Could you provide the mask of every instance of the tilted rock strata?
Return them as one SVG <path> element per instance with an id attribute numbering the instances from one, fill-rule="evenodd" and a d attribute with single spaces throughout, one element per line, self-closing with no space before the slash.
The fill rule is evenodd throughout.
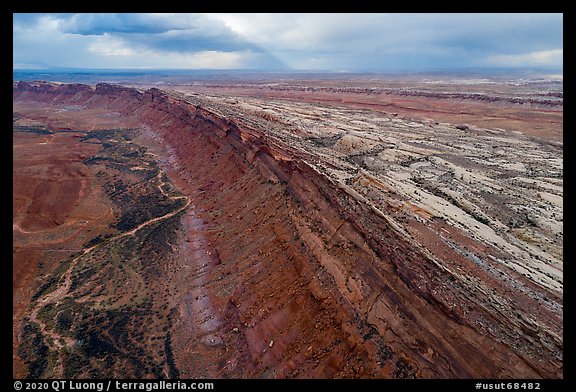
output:
<path id="1" fill-rule="evenodd" d="M 223 337 L 225 349 L 217 348 L 224 359 L 220 363 L 204 344 L 208 357 L 213 356 L 215 365 L 207 366 L 208 376 L 290 377 L 479 378 L 562 377 L 562 343 L 554 334 L 540 329 L 524 315 L 502 314 L 497 305 L 470 291 L 470 285 L 443 268 L 421 247 L 417 247 L 384 215 L 363 202 L 360 195 L 325 176 L 306 163 L 299 151 L 278 141 L 270 141 L 263 132 L 238 126 L 233 119 L 227 119 L 157 89 L 143 91 L 104 84 L 94 87 L 20 82 L 14 86 L 14 101 L 36 101 L 56 106 L 73 104 L 88 108 L 107 108 L 139 122 L 147 129 L 143 138 L 158 142 L 171 153 L 172 169 L 168 171 L 174 182 L 203 213 L 203 234 L 210 246 L 218 252 L 218 259 L 209 266 L 204 292 L 220 321 L 213 335 Z M 189 351 L 198 343 L 185 343 L 182 326 L 176 321 L 172 341 L 177 369 L 187 369 L 194 360 Z M 481 292 L 494 286 L 479 279 L 473 284 Z M 461 309 L 477 313 L 473 322 Z M 231 334 L 239 334 L 233 341 L 228 338 Z"/>

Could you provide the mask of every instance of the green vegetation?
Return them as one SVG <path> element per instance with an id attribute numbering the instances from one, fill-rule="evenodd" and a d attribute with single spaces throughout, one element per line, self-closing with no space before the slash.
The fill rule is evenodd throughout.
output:
<path id="1" fill-rule="evenodd" d="M 24 325 L 22 329 L 21 341 L 18 354 L 28 367 L 28 378 L 36 379 L 40 378 L 46 369 L 48 364 L 48 348 L 44 342 L 43 337 L 37 324 L 33 323 L 28 320 L 24 320 Z"/>
<path id="2" fill-rule="evenodd" d="M 20 354 L 29 367 L 29 376 L 37 378 L 50 373 L 61 360 L 65 378 L 89 377 L 110 378 L 137 377 L 165 377 L 164 369 L 168 369 L 171 378 L 180 376 L 173 357 L 170 332 L 171 322 L 169 315 L 171 310 L 165 298 L 154 293 L 164 289 L 157 279 L 164 270 L 163 264 L 172 250 L 169 244 L 175 240 L 182 212 L 146 225 L 130 235 L 119 236 L 152 219 L 171 213 L 185 206 L 185 198 L 169 196 L 180 196 L 145 149 L 130 142 L 133 132 L 129 130 L 90 131 L 82 140 L 86 142 L 100 141 L 102 147 L 97 156 L 84 160 L 97 174 L 97 179 L 112 202 L 116 205 L 119 215 L 113 226 L 117 234 L 94 237 L 85 244 L 86 248 L 95 247 L 85 254 L 77 253 L 58 267 L 32 298 L 38 300 L 61 285 L 74 257 L 80 257 L 71 271 L 71 283 L 67 295 L 57 302 L 47 304 L 38 309 L 37 317 L 51 333 L 74 339 L 74 346 L 61 348 L 59 353 L 54 350 L 54 346 L 45 344 L 42 332 L 37 324 L 25 322 Z M 153 340 L 160 339 L 153 332 L 165 331 L 164 345 L 153 345 Z"/>
<path id="3" fill-rule="evenodd" d="M 28 132 L 43 135 L 47 135 L 55 133 L 46 128 L 42 126 L 14 126 L 13 124 L 13 132 Z"/>
<path id="4" fill-rule="evenodd" d="M 114 227 L 121 231 L 128 231 L 153 218 L 162 216 L 183 206 L 185 202 L 184 199 L 169 199 L 158 187 L 164 182 L 168 183 L 168 179 L 145 149 L 130 142 L 134 132 L 130 130 L 110 130 L 93 132 L 80 140 L 99 140 L 102 144 L 102 149 L 97 156 L 86 159 L 84 163 L 97 168 L 97 176 L 107 195 L 119 208 L 121 212 Z"/>
<path id="5" fill-rule="evenodd" d="M 173 379 L 178 378 L 179 378 L 179 372 L 175 365 L 173 357 L 173 355 L 171 347 L 171 335 L 169 331 L 168 332 L 165 339 L 165 349 L 166 361 L 168 365 L 169 373 L 169 378 Z"/>
<path id="6" fill-rule="evenodd" d="M 56 289 L 58 283 L 62 276 L 67 270 L 70 265 L 71 260 L 67 260 L 60 265 L 51 275 L 51 277 L 46 280 L 32 297 L 32 306 L 35 300 L 51 292 Z"/>

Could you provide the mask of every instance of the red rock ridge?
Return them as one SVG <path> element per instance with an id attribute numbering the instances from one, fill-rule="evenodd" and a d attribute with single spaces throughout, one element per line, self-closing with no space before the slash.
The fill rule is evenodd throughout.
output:
<path id="1" fill-rule="evenodd" d="M 239 325 L 244 340 L 239 340 L 237 350 L 244 355 L 242 369 L 249 376 L 259 377 L 270 370 L 278 377 L 487 378 L 562 378 L 562 364 L 554 361 L 555 352 L 542 343 L 540 347 L 530 347 L 534 341 L 524 337 L 495 339 L 486 329 L 470 322 L 450 302 L 464 303 L 471 308 L 484 308 L 490 304 L 475 304 L 475 298 L 422 251 L 406 240 L 388 220 L 363 203 L 352 193 L 315 170 L 292 147 L 270 142 L 263 131 L 238 127 L 234 122 L 155 89 L 144 91 L 101 83 L 95 86 L 19 82 L 14 84 L 14 99 L 109 108 L 148 125 L 152 137 L 171 149 L 179 167 L 169 174 L 179 177 L 175 182 L 204 212 L 218 209 L 225 212 L 212 223 L 236 225 L 243 234 L 211 234 L 209 240 L 219 252 L 222 268 L 213 268 L 209 275 L 216 280 L 232 272 L 236 290 L 224 297 L 216 295 L 221 286 L 214 284 L 209 290 L 212 302 L 225 308 L 223 330 L 230 331 Z M 268 238 L 271 231 L 276 238 L 264 242 L 259 251 L 244 256 L 237 248 L 260 238 Z M 505 318 L 489 321 L 502 330 L 509 328 L 510 323 Z M 543 350 L 545 362 L 531 357 L 532 350 Z M 251 200 L 260 200 L 259 213 L 254 215 Z M 185 354 L 177 354 L 177 365 L 185 366 Z M 240 268 L 250 260 L 257 260 L 248 271 Z M 243 216 L 241 221 L 223 216 Z M 206 196 L 198 196 L 198 191 L 206 192 Z M 266 309 L 260 316 L 257 309 Z M 494 314 L 486 311 L 487 318 Z"/>

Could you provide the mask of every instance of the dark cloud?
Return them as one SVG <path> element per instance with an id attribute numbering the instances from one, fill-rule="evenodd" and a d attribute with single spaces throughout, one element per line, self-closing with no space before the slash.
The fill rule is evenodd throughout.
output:
<path id="1" fill-rule="evenodd" d="M 97 14 L 75 14 L 61 20 L 59 24 L 60 30 L 65 33 L 87 35 L 101 35 L 107 33 L 129 33 L 156 34 L 172 30 L 176 30 L 179 28 L 178 24 L 170 23 L 169 19 L 143 14 L 102 13 Z"/>
<path id="2" fill-rule="evenodd" d="M 15 28 L 26 29 L 31 29 L 35 27 L 39 22 L 43 18 L 52 18 L 65 19 L 69 18 L 75 14 L 63 13 L 53 13 L 49 14 L 43 13 L 13 13 L 13 25 Z"/>
<path id="3" fill-rule="evenodd" d="M 437 45 L 448 47 L 459 47 L 471 52 L 487 52 L 522 53 L 528 51 L 544 50 L 554 47 L 563 47 L 563 24 L 562 15 L 556 14 L 527 14 L 471 15 L 462 15 L 443 28 L 450 34 L 438 34 L 436 41 Z"/>
<path id="4" fill-rule="evenodd" d="M 36 24 L 37 21 L 39 17 L 40 17 L 45 14 L 31 13 L 16 13 L 18 14 L 13 14 L 13 24 L 16 26 L 28 26 Z"/>
<path id="5" fill-rule="evenodd" d="M 115 35 L 128 42 L 133 42 L 140 45 L 167 51 L 214 50 L 223 50 L 228 51 L 246 49 L 252 49 L 256 47 L 229 29 L 220 21 L 211 19 L 203 15 L 187 14 L 76 14 L 59 20 L 59 28 L 63 33 L 86 35 Z"/>
<path id="6" fill-rule="evenodd" d="M 44 57 L 38 60 L 62 65 L 66 62 L 93 64 L 137 64 L 145 57 L 171 56 L 182 64 L 186 55 L 202 58 L 212 52 L 234 54 L 246 68 L 283 68 L 362 71 L 395 70 L 419 70 L 438 68 L 482 67 L 509 63 L 514 66 L 546 64 L 560 67 L 563 44 L 563 14 L 207 14 L 111 14 L 14 14 L 14 62 L 31 62 L 41 53 Z M 83 57 L 73 56 L 82 53 Z"/>
<path id="7" fill-rule="evenodd" d="M 259 56 L 264 62 L 266 66 L 277 67 L 282 65 L 266 51 L 230 30 L 220 21 L 201 15 L 187 14 L 76 14 L 60 20 L 59 27 L 61 31 L 69 34 L 92 35 L 101 35 L 106 34 L 118 37 L 129 47 L 136 50 L 141 49 L 150 49 L 167 53 L 174 52 L 187 52 L 220 51 L 228 52 L 248 50 L 266 56 Z"/>
<path id="8" fill-rule="evenodd" d="M 115 35 L 136 47 L 147 48 L 169 52 L 186 52 L 215 50 L 224 51 L 250 50 L 257 51 L 263 51 L 258 46 L 237 35 L 227 31 L 219 32 L 215 34 L 195 29 L 188 29 L 184 30 L 173 30 L 154 34 L 137 32 L 131 33 L 120 32 Z"/>

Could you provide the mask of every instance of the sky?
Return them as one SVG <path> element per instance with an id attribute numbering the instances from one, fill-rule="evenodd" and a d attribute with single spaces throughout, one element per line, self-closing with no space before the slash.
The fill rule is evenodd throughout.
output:
<path id="1" fill-rule="evenodd" d="M 55 67 L 109 69 L 226 69 L 323 71 L 344 72 L 412 71 L 499 68 L 563 69 L 563 14 L 453 14 L 317 14 L 104 14 L 21 14 L 13 14 L 13 69 L 38 69 Z"/>

